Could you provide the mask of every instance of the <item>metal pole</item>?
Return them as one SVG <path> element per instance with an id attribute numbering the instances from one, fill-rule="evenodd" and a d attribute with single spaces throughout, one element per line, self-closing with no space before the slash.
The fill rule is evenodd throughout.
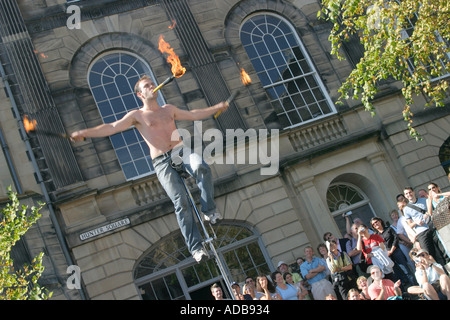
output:
<path id="1" fill-rule="evenodd" d="M 215 237 L 210 237 L 210 236 L 204 224 L 191 193 L 185 182 L 185 178 L 180 175 L 182 182 L 187 194 L 190 201 L 192 207 L 202 228 L 206 238 L 203 243 L 208 243 L 210 248 L 214 255 L 218 266 L 221 273 L 233 300 L 235 299 L 231 286 L 231 283 L 225 269 L 219 256 L 213 244 Z"/>

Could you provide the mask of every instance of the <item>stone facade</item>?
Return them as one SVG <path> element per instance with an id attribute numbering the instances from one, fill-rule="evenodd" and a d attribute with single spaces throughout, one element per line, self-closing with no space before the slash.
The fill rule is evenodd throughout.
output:
<path id="1" fill-rule="evenodd" d="M 273 271 L 280 260 L 294 262 L 308 244 L 317 247 L 326 231 L 341 236 L 341 231 L 329 207 L 327 193 L 331 186 L 339 183 L 355 186 L 366 195 L 375 214 L 389 221 L 388 211 L 396 208 L 395 197 L 407 184 L 419 189 L 432 180 L 447 191 L 450 184 L 438 158 L 439 150 L 448 136 L 450 117 L 448 108 L 424 110 L 425 101 L 419 100 L 414 107 L 416 127 L 424 139 L 418 143 L 409 136 L 401 114 L 403 101 L 396 83 L 387 83 L 375 101 L 377 115 L 373 117 L 354 101 L 349 101 L 332 115 L 304 125 L 280 131 L 279 140 L 280 169 L 276 175 L 261 176 L 259 164 L 213 164 L 216 203 L 226 222 L 245 223 L 255 230 L 269 257 L 268 265 Z M 163 34 L 189 71 L 162 90 L 167 102 L 188 109 L 203 108 L 214 102 L 213 92 L 205 92 L 203 82 L 197 78 L 203 70 L 193 61 L 195 55 L 209 58 L 208 66 L 218 71 L 218 77 L 231 91 L 241 86 L 239 78 L 240 66 L 247 70 L 254 81 L 235 101 L 236 111 L 247 128 L 265 129 L 264 113 L 272 107 L 239 39 L 239 29 L 243 19 L 253 12 L 268 11 L 280 14 L 294 25 L 333 101 L 338 98 L 338 88 L 352 69 L 351 63 L 329 56 L 330 46 L 327 40 L 330 26 L 316 17 L 319 7 L 316 1 L 196 0 L 186 1 L 196 25 L 192 30 L 200 33 L 209 52 L 199 52 L 186 48 L 180 34 L 168 28 L 172 23 L 167 7 L 172 1 L 96 1 L 96 5 L 83 1 L 72 3 L 80 6 L 82 14 L 80 29 L 68 29 L 67 24 L 66 2 L 61 0 L 47 1 L 17 0 L 34 47 L 45 79 L 66 133 L 103 123 L 90 90 L 87 77 L 92 61 L 106 52 L 123 50 L 137 54 L 149 64 L 157 79 L 163 81 L 171 71 L 158 49 L 158 35 Z M 46 265 L 48 278 L 55 277 L 52 286 L 60 290 L 55 298 L 78 299 L 78 293 L 65 287 L 68 262 L 61 253 L 66 245 L 72 260 L 81 270 L 83 295 L 88 299 L 140 299 L 141 295 L 135 283 L 134 272 L 139 261 L 153 248 L 179 229 L 171 203 L 154 175 L 127 181 L 108 137 L 70 144 L 83 180 L 50 190 L 50 194 L 65 244 L 61 246 L 53 228 L 51 219 L 44 218 L 26 239 L 33 252 L 42 248 L 51 249 Z M 12 154 L 25 194 L 42 195 L 42 190 L 33 177 L 34 167 L 24 155 L 26 148 L 17 129 L 17 121 L 10 112 L 10 102 L 4 95 L 1 100 L 1 126 Z M 127 218 L 129 223 L 87 239 L 79 238 L 82 234 Z M 0 179 L 1 192 L 13 182 L 2 157 Z M 210 119 L 202 121 L 202 130 L 221 128 L 228 123 Z M 196 129 L 193 123 L 183 123 L 179 125 L 193 133 Z M 219 101 L 227 96 L 225 91 L 217 96 Z M 188 181 L 197 197 L 194 181 Z"/>

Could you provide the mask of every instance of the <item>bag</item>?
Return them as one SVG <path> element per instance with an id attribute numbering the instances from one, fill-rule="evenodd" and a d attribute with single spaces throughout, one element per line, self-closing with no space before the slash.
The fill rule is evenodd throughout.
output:
<path id="1" fill-rule="evenodd" d="M 450 224 L 450 197 L 446 197 L 440 201 L 433 212 L 432 219 L 434 226 L 437 230 L 441 229 L 447 225 Z"/>
<path id="2" fill-rule="evenodd" d="M 371 257 L 372 263 L 373 265 L 377 265 L 385 275 L 393 272 L 393 269 L 394 263 L 389 257 L 386 250 L 381 249 L 383 248 L 378 247 L 374 247 L 371 252 L 373 255 L 372 259 Z"/>

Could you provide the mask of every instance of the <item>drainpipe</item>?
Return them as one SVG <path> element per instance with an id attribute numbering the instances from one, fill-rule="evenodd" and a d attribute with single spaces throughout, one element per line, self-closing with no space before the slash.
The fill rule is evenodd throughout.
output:
<path id="1" fill-rule="evenodd" d="M 57 237 L 60 243 L 65 259 L 69 266 L 74 264 L 59 224 L 56 218 L 56 214 L 46 187 L 41 174 L 35 157 L 24 127 L 23 122 L 16 103 L 12 92 L 5 72 L 2 64 L 0 62 L 0 74 L 4 82 L 6 90 L 11 102 L 13 109 L 15 115 L 18 120 L 21 134 L 33 166 L 37 179 L 42 191 L 47 207 L 49 211 L 49 215 L 56 232 Z M 86 296 L 82 288 L 78 289 L 82 300 L 86 300 Z"/>
<path id="2" fill-rule="evenodd" d="M 2 129 L 0 127 L 0 141 L 3 152 L 11 175 L 12 176 L 15 188 L 16 189 L 18 194 L 23 194 L 23 191 L 19 180 L 17 174 L 16 170 L 12 161 L 11 154 L 10 156 L 9 148 L 5 139 L 4 136 Z"/>

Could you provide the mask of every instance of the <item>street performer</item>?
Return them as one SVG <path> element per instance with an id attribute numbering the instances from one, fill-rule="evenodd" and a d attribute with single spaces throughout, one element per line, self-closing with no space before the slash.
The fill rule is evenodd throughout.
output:
<path id="1" fill-rule="evenodd" d="M 213 224 L 222 218 L 221 214 L 217 212 L 214 200 L 214 189 L 212 176 L 210 168 L 205 162 L 202 157 L 184 146 L 175 124 L 175 120 L 188 120 L 192 121 L 201 120 L 212 116 L 216 113 L 225 111 L 228 107 L 228 102 L 221 102 L 208 108 L 189 110 L 182 110 L 171 104 L 160 106 L 157 101 L 157 91 L 153 92 L 156 86 L 148 76 L 142 76 L 135 85 L 135 91 L 137 95 L 143 102 L 143 106 L 127 113 L 123 118 L 112 123 L 102 124 L 95 127 L 77 131 L 71 134 L 71 141 L 81 141 L 85 138 L 91 137 L 106 137 L 128 129 L 134 125 L 139 131 L 149 147 L 154 169 L 161 184 L 174 204 L 176 217 L 189 251 L 198 263 L 208 254 L 202 244 L 202 239 L 196 224 L 189 200 L 178 172 L 174 169 L 171 154 L 182 147 L 183 152 L 189 151 L 189 155 L 183 154 L 183 163 L 183 167 L 196 181 L 201 193 L 201 205 L 204 219 Z"/>

